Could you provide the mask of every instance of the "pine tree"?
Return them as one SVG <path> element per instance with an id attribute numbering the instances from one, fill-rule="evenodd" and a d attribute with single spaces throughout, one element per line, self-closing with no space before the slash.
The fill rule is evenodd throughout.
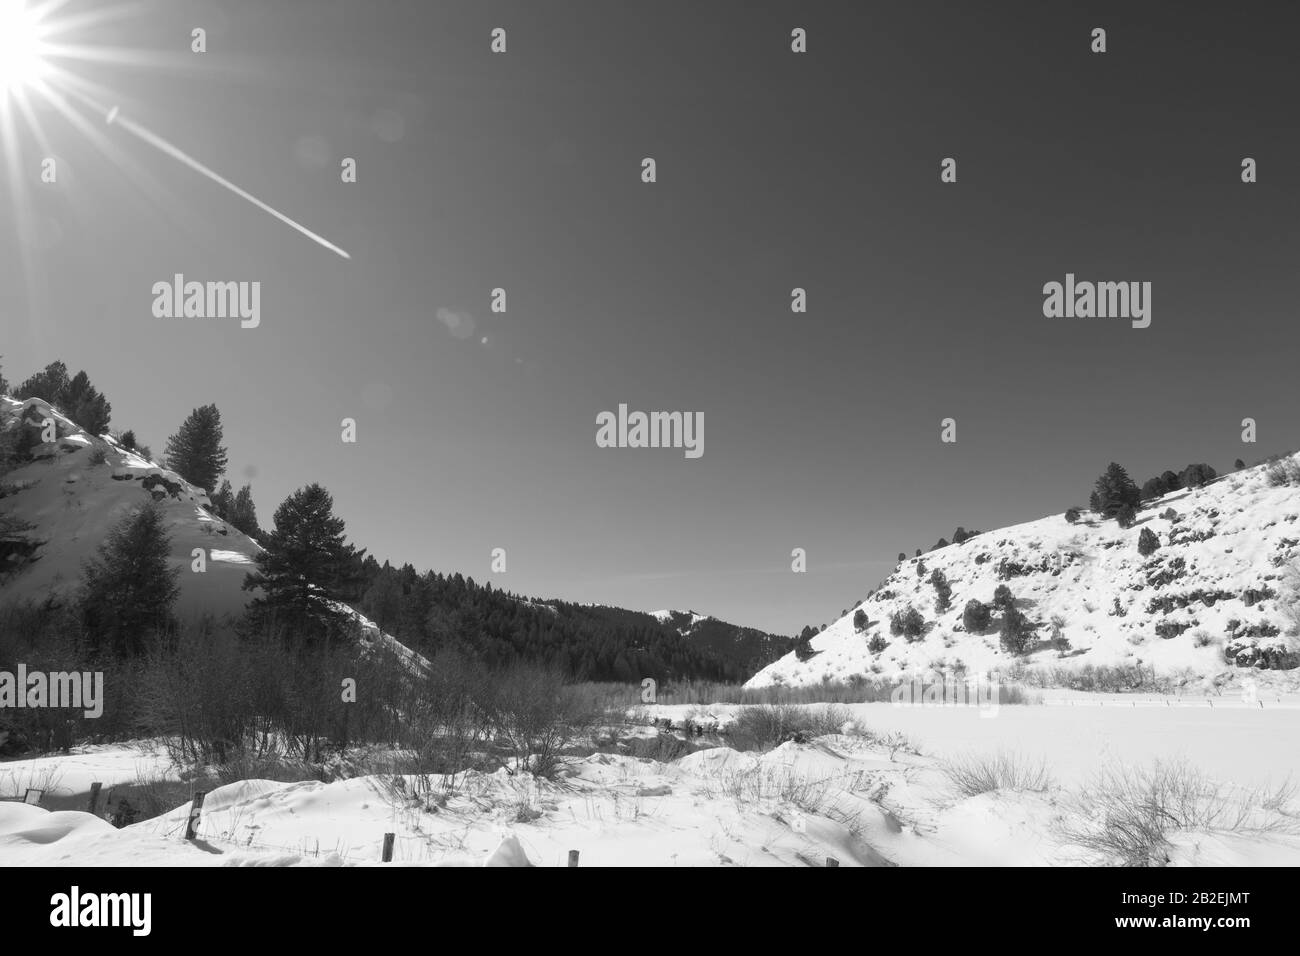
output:
<path id="1" fill-rule="evenodd" d="M 230 514 L 234 503 L 234 493 L 229 480 L 223 480 L 219 488 L 209 496 L 214 514 L 223 519 L 229 521 Z"/>
<path id="2" fill-rule="evenodd" d="M 274 513 L 274 529 L 264 540 L 265 549 L 256 557 L 258 572 L 247 574 L 243 587 L 264 592 L 248 604 L 248 616 L 255 627 L 285 630 L 287 636 L 312 640 L 329 637 L 345 629 L 349 617 L 335 604 L 357 589 L 363 554 L 344 541 L 344 521 L 333 514 L 333 499 L 323 487 L 314 483 L 291 494 Z"/>
<path id="3" fill-rule="evenodd" d="M 853 619 L 853 624 L 856 632 L 860 632 L 866 630 L 868 626 L 868 619 L 864 610 L 860 608 L 856 610 Z"/>
<path id="4" fill-rule="evenodd" d="M 69 381 L 66 365 L 59 360 L 48 364 L 45 369 L 32 375 L 19 386 L 14 397 L 22 399 L 39 398 L 53 405 L 58 405 Z"/>
<path id="5" fill-rule="evenodd" d="M 127 429 L 120 437 L 119 441 L 122 447 L 128 450 L 135 450 L 137 446 L 137 440 L 133 430 Z"/>
<path id="6" fill-rule="evenodd" d="M 1141 501 L 1141 494 L 1139 489 L 1122 466 L 1112 461 L 1102 476 L 1096 482 L 1097 509 L 1105 518 L 1115 517 L 1124 506 L 1137 508 Z"/>
<path id="7" fill-rule="evenodd" d="M 1144 557 L 1148 556 L 1160 547 L 1159 539 L 1150 528 L 1143 528 L 1139 536 L 1138 547 L 1139 553 Z"/>
<path id="8" fill-rule="evenodd" d="M 83 580 L 78 606 L 88 635 L 97 647 L 122 655 L 136 655 L 143 651 L 150 636 L 166 628 L 170 622 L 171 609 L 180 592 L 177 581 L 181 571 L 169 565 L 170 539 L 165 529 L 162 509 L 151 503 L 119 521 L 112 529 L 94 557 L 83 567 Z"/>
<path id="9" fill-rule="evenodd" d="M 235 496 L 227 519 L 230 524 L 249 537 L 260 538 L 262 534 L 257 518 L 255 506 L 252 497 L 250 484 L 245 484 Z"/>
<path id="10" fill-rule="evenodd" d="M 111 419 L 111 406 L 105 397 L 91 384 L 87 374 L 84 370 L 78 372 L 67 385 L 58 400 L 65 413 L 83 429 L 93 435 L 100 435 L 106 432 Z"/>
<path id="11" fill-rule="evenodd" d="M 5 378 L 1 368 L 0 371 L 0 395 L 7 395 L 10 391 L 9 383 Z M 0 358 L 4 358 L 1 354 Z"/>
<path id="12" fill-rule="evenodd" d="M 165 452 L 168 466 L 188 482 L 209 492 L 215 489 L 227 466 L 227 449 L 221 445 L 223 435 L 220 414 L 214 403 L 193 410 L 175 435 L 169 437 Z"/>

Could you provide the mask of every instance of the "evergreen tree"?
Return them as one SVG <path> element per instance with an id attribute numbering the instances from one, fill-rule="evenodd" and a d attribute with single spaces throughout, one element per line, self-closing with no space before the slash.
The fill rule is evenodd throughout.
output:
<path id="1" fill-rule="evenodd" d="M 0 368 L 0 395 L 7 395 L 10 391 L 9 383 L 5 378 L 3 374 L 2 368 Z M 0 358 L 4 358 L 1 354 Z"/>
<path id="2" fill-rule="evenodd" d="M 105 397 L 91 384 L 87 373 L 83 370 L 73 377 L 59 397 L 59 401 L 65 413 L 88 433 L 98 436 L 107 431 L 111 418 L 111 406 Z"/>
<path id="3" fill-rule="evenodd" d="M 992 604 L 994 608 L 1001 609 L 1014 606 L 1014 598 L 1010 589 L 1006 584 L 1000 584 L 995 589 Z"/>
<path id="4" fill-rule="evenodd" d="M 119 521 L 110 531 L 96 556 L 85 563 L 78 607 L 88 635 L 96 647 L 122 655 L 135 655 L 143 651 L 150 636 L 166 628 L 170 622 L 171 609 L 180 592 L 177 581 L 181 571 L 169 565 L 170 539 L 164 527 L 162 509 L 151 503 Z"/>
<path id="5" fill-rule="evenodd" d="M 1189 464 L 1179 475 L 1179 479 L 1183 487 L 1192 488 L 1199 488 L 1211 482 L 1217 478 L 1217 472 L 1213 467 L 1203 463 Z"/>
<path id="6" fill-rule="evenodd" d="M 323 487 L 314 483 L 289 495 L 274 514 L 274 529 L 264 540 L 265 549 L 256 558 L 258 572 L 247 574 L 243 587 L 263 592 L 248 605 L 249 620 L 256 628 L 283 628 L 287 635 L 312 640 L 327 638 L 346 629 L 349 616 L 335 605 L 357 588 L 363 554 L 344 541 L 344 521 L 333 514 L 333 499 Z"/>
<path id="7" fill-rule="evenodd" d="M 120 437 L 119 441 L 122 447 L 128 450 L 135 450 L 137 446 L 137 442 L 135 434 L 133 430 L 127 429 Z"/>
<path id="8" fill-rule="evenodd" d="M 250 484 L 244 484 L 235 496 L 227 519 L 230 524 L 249 537 L 259 538 L 263 535 L 258 522 L 255 506 L 252 497 Z"/>
<path id="9" fill-rule="evenodd" d="M 936 613 L 943 613 L 951 607 L 951 597 L 952 589 L 943 571 L 937 568 L 931 572 L 929 581 L 936 591 L 937 596 L 935 606 Z"/>
<path id="10" fill-rule="evenodd" d="M 69 381 L 66 365 L 59 360 L 48 364 L 45 369 L 32 375 L 19 386 L 14 396 L 20 399 L 39 398 L 53 405 L 59 405 Z"/>
<path id="11" fill-rule="evenodd" d="M 1148 556 L 1160 547 L 1159 539 L 1150 528 L 1143 528 L 1139 536 L 1138 547 L 1139 553 L 1144 557 Z"/>
<path id="12" fill-rule="evenodd" d="M 1169 493 L 1170 489 L 1162 476 L 1158 476 L 1147 480 L 1143 485 L 1140 494 L 1143 501 L 1149 500 L 1161 497 Z"/>
<path id="13" fill-rule="evenodd" d="M 1079 509 L 1075 507 L 1071 507 L 1065 512 L 1064 516 L 1066 521 L 1071 524 L 1077 523 L 1080 520 L 1081 514 Z"/>
<path id="14" fill-rule="evenodd" d="M 214 514 L 223 519 L 229 521 L 230 514 L 234 504 L 234 493 L 229 480 L 223 480 L 219 488 L 209 496 Z"/>
<path id="15" fill-rule="evenodd" d="M 964 607 L 962 617 L 963 625 L 967 631 L 973 634 L 981 633 L 991 625 L 991 613 L 989 607 L 977 599 L 970 599 Z"/>
<path id="16" fill-rule="evenodd" d="M 1120 464 L 1112 462 L 1102 476 L 1097 479 L 1095 492 L 1099 511 L 1103 516 L 1108 518 L 1115 517 L 1124 506 L 1135 508 L 1140 504 L 1141 494 L 1139 489 Z"/>
<path id="17" fill-rule="evenodd" d="M 169 437 L 165 452 L 168 466 L 188 482 L 209 492 L 215 489 L 227 466 L 227 449 L 221 445 L 223 435 L 220 414 L 214 403 L 193 410 L 175 435 Z"/>
<path id="18" fill-rule="evenodd" d="M 1136 523 L 1137 519 L 1137 512 L 1133 505 L 1127 503 L 1123 505 L 1115 516 L 1117 523 L 1121 528 L 1126 529 L 1133 527 Z"/>
<path id="19" fill-rule="evenodd" d="M 1033 635 L 1033 627 L 1023 613 L 1013 606 L 1008 606 L 1004 609 L 1000 629 L 1000 642 L 1003 649 L 1009 653 L 1020 654 L 1025 652 Z"/>
<path id="20" fill-rule="evenodd" d="M 866 630 L 869 622 L 866 614 L 864 610 L 860 608 L 856 610 L 853 619 L 853 624 L 856 632 L 860 632 Z"/>

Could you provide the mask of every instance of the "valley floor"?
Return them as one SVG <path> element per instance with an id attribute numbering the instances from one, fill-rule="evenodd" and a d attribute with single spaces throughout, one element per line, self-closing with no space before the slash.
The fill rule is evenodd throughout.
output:
<path id="1" fill-rule="evenodd" d="M 1189 823 L 1163 832 L 1153 863 L 1173 865 L 1300 865 L 1300 815 L 1281 786 L 1300 777 L 1300 696 L 1194 699 L 1043 691 L 1043 703 L 1000 707 L 994 715 L 975 707 L 901 707 L 886 703 L 850 705 L 842 732 L 757 753 L 715 746 L 667 763 L 610 752 L 572 759 L 554 782 L 506 772 L 462 774 L 445 800 L 430 778 L 361 776 L 329 783 L 244 780 L 213 790 L 206 799 L 197 841 L 182 840 L 189 804 L 120 830 L 82 810 L 92 779 L 111 787 L 170 772 L 160 749 L 151 743 L 88 748 L 73 754 L 0 764 L 0 797 L 20 796 L 24 786 L 47 786 L 45 808 L 0 801 L 0 865 L 266 866 L 378 864 L 384 833 L 396 833 L 394 865 L 565 865 L 572 850 L 589 866 L 824 866 L 831 857 L 841 865 L 1085 865 L 1123 862 L 1105 838 L 1116 813 L 1141 812 L 1144 780 L 1156 780 Z M 648 707 L 635 717 L 728 723 L 740 705 Z M 991 789 L 954 780 L 950 761 L 978 770 L 993 767 L 1003 757 L 1002 787 Z M 1159 763 L 1181 769 L 1168 776 L 1143 776 Z M 656 733 L 643 723 L 632 729 L 643 736 Z"/>

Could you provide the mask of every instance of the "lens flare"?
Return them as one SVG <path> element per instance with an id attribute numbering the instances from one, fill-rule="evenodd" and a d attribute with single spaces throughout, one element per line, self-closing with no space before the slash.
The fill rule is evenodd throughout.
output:
<path id="1" fill-rule="evenodd" d="M 47 73 L 45 33 L 39 16 L 22 0 L 0 0 L 0 94 L 7 96 L 13 92 L 40 82 Z"/>

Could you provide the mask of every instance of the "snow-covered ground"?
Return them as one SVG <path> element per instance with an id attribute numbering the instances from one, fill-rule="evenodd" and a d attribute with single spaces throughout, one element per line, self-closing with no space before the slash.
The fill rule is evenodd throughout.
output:
<path id="1" fill-rule="evenodd" d="M 1061 514 L 981 534 L 918 557 L 906 559 L 860 606 L 869 622 L 864 631 L 854 626 L 855 607 L 812 639 L 813 656 L 801 662 L 793 652 L 760 671 L 746 685 L 754 688 L 778 685 L 794 687 L 930 671 L 984 673 L 1022 666 L 1070 669 L 1088 666 L 1141 666 L 1164 675 L 1189 674 L 1201 678 L 1252 671 L 1224 661 L 1227 646 L 1247 651 L 1237 662 L 1249 661 L 1253 648 L 1300 656 L 1295 634 L 1296 572 L 1300 556 L 1300 487 L 1270 487 L 1263 465 L 1222 477 L 1202 489 L 1177 491 L 1144 505 L 1130 530 L 1087 511 L 1073 525 Z M 967 633 L 961 619 L 968 599 L 988 603 L 1004 583 L 1045 643 L 1026 658 L 1016 658 L 1001 649 L 995 626 L 980 634 Z M 914 642 L 891 633 L 890 617 L 913 606 L 926 620 L 926 633 Z M 951 587 L 950 608 L 936 612 L 937 592 L 929 577 L 938 569 Z M 1139 553 L 1137 541 L 1145 528 L 1157 536 L 1160 548 L 1145 558 Z M 1054 634 L 1068 642 L 1068 651 L 1045 646 Z M 879 636 L 888 645 L 874 652 L 868 645 Z M 1300 685 L 1300 668 L 1286 672 Z"/>
<path id="2" fill-rule="evenodd" d="M 329 783 L 244 780 L 208 793 L 196 842 L 182 840 L 188 802 L 161 816 L 120 830 L 89 814 L 0 802 L 0 865 L 365 865 L 379 862 L 384 833 L 396 833 L 394 863 L 410 865 L 565 865 L 570 850 L 579 850 L 581 866 L 823 866 L 830 857 L 842 865 L 1065 865 L 1103 862 L 1068 836 L 1073 827 L 1100 825 L 1078 801 L 1099 771 L 1127 771 L 1180 761 L 1237 794 L 1300 780 L 1300 749 L 1286 744 L 1300 738 L 1300 699 L 1204 700 L 1054 693 L 1040 705 L 1003 706 L 991 717 L 974 707 L 900 707 L 885 703 L 850 705 L 844 732 L 751 754 L 716 746 L 667 763 L 611 753 L 572 759 L 554 783 L 508 772 L 466 773 L 443 804 L 420 792 L 419 779 L 365 776 Z M 1171 833 L 1166 851 L 1170 864 L 1300 864 L 1300 837 L 1286 829 L 1258 834 L 1227 825 Z M 92 780 L 128 782 L 149 767 L 161 769 L 156 747 L 102 747 L 72 755 L 0 765 L 15 780 L 59 772 L 65 793 Z M 963 795 L 944 771 L 945 760 L 991 757 L 1011 753 L 1026 767 L 1042 762 L 1050 778 L 1044 786 Z M 732 720 L 738 705 L 651 707 L 653 717 Z M 903 734 L 916 749 L 898 746 Z"/>

